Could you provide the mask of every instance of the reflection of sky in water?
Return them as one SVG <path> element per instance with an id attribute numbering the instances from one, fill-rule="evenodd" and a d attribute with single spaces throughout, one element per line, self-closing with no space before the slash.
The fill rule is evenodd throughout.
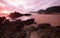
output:
<path id="1" fill-rule="evenodd" d="M 24 16 L 16 19 L 21 19 L 23 21 L 29 19 L 31 19 L 31 17 Z"/>
<path id="2" fill-rule="evenodd" d="M 28 20 L 26 19 L 30 19 L 32 18 L 27 16 L 23 16 L 15 19 L 14 20 L 9 17 L 5 18 L 8 19 L 11 21 L 13 21 L 21 19 L 23 21 Z"/>

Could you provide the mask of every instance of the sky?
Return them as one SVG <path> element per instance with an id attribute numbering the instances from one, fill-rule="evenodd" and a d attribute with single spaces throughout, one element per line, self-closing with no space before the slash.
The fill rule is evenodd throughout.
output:
<path id="1" fill-rule="evenodd" d="M 41 9 L 45 9 L 52 6 L 60 6 L 60 0 L 0 0 L 0 13 L 7 13 L 8 11 L 8 13 L 16 11 L 19 12 L 23 13 L 32 11 L 36 11 Z"/>

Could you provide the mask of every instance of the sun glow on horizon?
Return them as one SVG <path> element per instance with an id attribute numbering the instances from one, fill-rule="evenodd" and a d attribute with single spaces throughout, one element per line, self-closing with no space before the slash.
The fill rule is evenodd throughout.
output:
<path id="1" fill-rule="evenodd" d="M 2 10 L 1 13 L 8 14 L 12 13 L 11 12 L 6 10 Z"/>

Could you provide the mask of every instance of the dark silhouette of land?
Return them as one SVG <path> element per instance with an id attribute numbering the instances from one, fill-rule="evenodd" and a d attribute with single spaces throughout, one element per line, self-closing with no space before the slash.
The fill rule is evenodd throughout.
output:
<path id="1" fill-rule="evenodd" d="M 60 13 L 60 6 L 52 6 L 54 7 L 50 7 L 45 10 L 47 13 Z"/>
<path id="2" fill-rule="evenodd" d="M 24 16 L 18 12 L 13 12 L 15 13 L 10 13 L 9 17 L 12 18 L 16 18 Z"/>
<path id="3" fill-rule="evenodd" d="M 33 13 L 44 14 L 56 14 L 54 13 L 59 14 L 60 14 L 60 6 L 51 6 L 53 7 L 48 7 L 48 8 L 44 10 L 45 9 L 41 9 L 35 12 L 31 12 L 29 13 Z"/>
<path id="4" fill-rule="evenodd" d="M 41 9 L 42 10 L 38 10 L 37 13 L 40 14 L 45 13 L 45 10 Z"/>
<path id="5" fill-rule="evenodd" d="M 14 13 L 10 13 L 10 15 L 7 15 L 11 18 L 14 19 L 24 16 L 31 16 L 33 14 L 25 13 L 27 14 L 22 14 L 18 12 L 12 12 Z"/>
<path id="6" fill-rule="evenodd" d="M 25 13 L 27 14 L 23 14 L 23 16 L 31 16 L 33 14 Z"/>

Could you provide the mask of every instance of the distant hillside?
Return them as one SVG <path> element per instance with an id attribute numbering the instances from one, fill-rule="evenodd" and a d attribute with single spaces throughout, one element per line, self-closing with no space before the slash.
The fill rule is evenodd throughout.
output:
<path id="1" fill-rule="evenodd" d="M 40 14 L 44 13 L 45 14 L 56 14 L 54 13 L 59 14 L 60 12 L 60 6 L 51 6 L 53 7 L 48 7 L 48 8 L 44 10 L 45 9 L 41 9 L 35 12 L 31 12 L 33 13 L 37 13 Z"/>
<path id="2" fill-rule="evenodd" d="M 60 13 L 60 6 L 52 6 L 54 7 L 50 7 L 45 10 L 47 13 Z"/>
<path id="3" fill-rule="evenodd" d="M 40 9 L 42 10 L 38 10 L 37 13 L 41 14 L 46 12 L 44 11 L 46 10 Z"/>

